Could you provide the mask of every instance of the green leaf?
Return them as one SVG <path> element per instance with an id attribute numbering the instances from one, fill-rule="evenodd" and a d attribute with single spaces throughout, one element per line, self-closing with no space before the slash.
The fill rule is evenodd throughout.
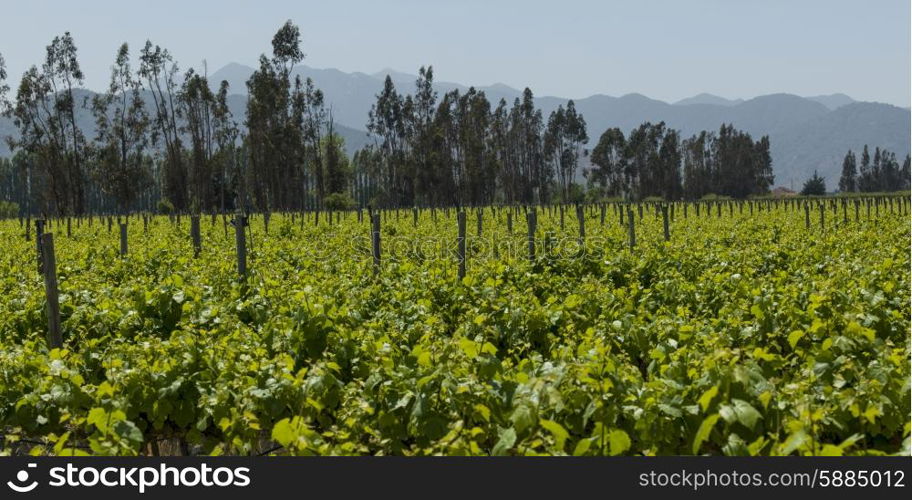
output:
<path id="1" fill-rule="evenodd" d="M 272 439 L 279 443 L 281 445 L 286 447 L 291 443 L 296 440 L 297 436 L 292 427 L 288 418 L 285 418 L 276 423 L 273 428 L 271 433 Z"/>
<path id="2" fill-rule="evenodd" d="M 563 451 L 565 443 L 569 435 L 565 428 L 558 423 L 551 420 L 540 419 L 540 425 L 551 433 L 555 440 L 557 449 Z"/>
<path id="3" fill-rule="evenodd" d="M 708 408 L 711 403 L 712 399 L 718 394 L 719 390 L 718 385 L 715 385 L 703 393 L 703 394 L 698 401 L 704 413 Z"/>
<path id="4" fill-rule="evenodd" d="M 806 332 L 802 330 L 795 330 L 788 334 L 787 340 L 791 348 L 794 349 L 799 341 L 804 336 Z"/>
<path id="5" fill-rule="evenodd" d="M 608 436 L 609 444 L 609 452 L 611 456 L 617 456 L 627 451 L 631 446 L 631 441 L 628 435 L 624 430 L 616 429 L 610 432 Z"/>
<path id="6" fill-rule="evenodd" d="M 498 442 L 495 445 L 491 452 L 492 455 L 497 456 L 504 456 L 515 444 L 517 437 L 516 431 L 511 427 L 501 431 Z"/>
<path id="7" fill-rule="evenodd" d="M 143 442 L 143 433 L 138 429 L 134 423 L 128 420 L 120 420 L 114 424 L 113 429 L 118 436 L 134 444 L 139 444 Z"/>
<path id="8" fill-rule="evenodd" d="M 511 415 L 510 420 L 515 428 L 517 433 L 521 433 L 530 428 L 535 424 L 535 417 L 533 414 L 533 410 L 528 404 L 522 404 L 515 408 Z"/>
<path id="9" fill-rule="evenodd" d="M 586 454 L 592 444 L 593 440 L 592 438 L 584 438 L 579 441 L 575 447 L 573 452 L 573 456 L 582 456 Z"/>
<path id="10" fill-rule="evenodd" d="M 732 403 L 734 403 L 734 411 L 739 422 L 752 430 L 754 429 L 758 420 L 762 418 L 761 414 L 747 402 L 739 399 L 732 399 Z"/>
<path id="11" fill-rule="evenodd" d="M 708 439 L 714 426 L 720 417 L 720 414 L 712 414 L 705 418 L 701 424 L 695 436 L 692 449 L 692 453 L 696 455 L 701 447 L 702 443 Z"/>

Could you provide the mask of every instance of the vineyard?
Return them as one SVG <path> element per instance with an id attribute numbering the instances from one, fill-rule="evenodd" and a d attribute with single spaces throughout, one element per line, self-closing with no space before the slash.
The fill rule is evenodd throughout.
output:
<path id="1" fill-rule="evenodd" d="M 255 214 L 247 219 L 218 215 L 48 220 L 39 239 L 34 221 L 7 219 L 0 226 L 0 454 L 72 455 L 297 454 L 342 455 L 790 455 L 909 454 L 910 446 L 910 224 L 908 197 L 566 206 L 441 209 Z M 53 292 L 59 309 L 59 348 L 47 302 Z M 53 260 L 37 250 L 52 238 Z"/>

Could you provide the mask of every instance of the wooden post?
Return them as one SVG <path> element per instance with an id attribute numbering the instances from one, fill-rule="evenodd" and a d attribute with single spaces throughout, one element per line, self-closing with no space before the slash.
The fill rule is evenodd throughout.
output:
<path id="1" fill-rule="evenodd" d="M 584 244 L 585 240 L 585 223 L 584 210 L 582 205 L 576 205 L 576 213 L 578 221 L 579 241 L 581 248 Z"/>
<path id="2" fill-rule="evenodd" d="M 806 201 L 804 205 L 805 213 L 805 221 L 806 229 L 810 230 L 810 221 L 809 210 L 809 206 L 807 202 Z"/>
<path id="3" fill-rule="evenodd" d="M 662 208 L 663 226 L 664 234 L 664 238 L 666 242 L 670 240 L 669 223 L 669 213 L 667 205 L 663 205 Z"/>
<path id="4" fill-rule="evenodd" d="M 822 230 L 825 229 L 825 208 L 824 203 L 821 202 L 818 206 L 819 206 L 820 218 L 820 226 Z"/>
<path id="5" fill-rule="evenodd" d="M 628 206 L 628 212 L 627 216 L 628 222 L 628 232 L 629 246 L 632 250 L 636 245 L 635 230 L 635 224 L 632 210 Z"/>
<path id="6" fill-rule="evenodd" d="M 413 207 L 413 227 L 417 227 L 418 223 L 419 212 L 417 207 Z"/>
<path id="7" fill-rule="evenodd" d="M 860 203 L 858 199 L 854 200 L 854 201 L 855 221 L 858 222 L 859 220 L 859 211 Z"/>
<path id="8" fill-rule="evenodd" d="M 460 280 L 465 277 L 466 273 L 466 216 L 465 212 L 461 211 L 457 214 L 458 234 L 457 241 L 458 263 L 459 264 L 458 271 L 458 276 Z"/>
<path id="9" fill-rule="evenodd" d="M 606 210 L 606 206 L 603 202 L 600 206 L 600 225 L 603 226 L 605 225 Z"/>
<path id="10" fill-rule="evenodd" d="M 29 216 L 27 219 L 26 217 L 25 232 L 25 237 L 26 241 L 30 241 L 31 239 L 31 219 Z"/>
<path id="11" fill-rule="evenodd" d="M 559 207 L 560 226 L 561 232 L 563 232 L 565 228 L 565 216 L 564 212 L 565 212 L 563 203 Z"/>
<path id="12" fill-rule="evenodd" d="M 44 260 L 42 256 L 43 247 L 42 238 L 44 233 L 45 221 L 42 219 L 36 219 L 35 223 L 36 235 L 36 245 L 38 265 L 38 272 L 43 273 L 44 265 L 43 267 Z"/>
<path id="13" fill-rule="evenodd" d="M 507 230 L 509 234 L 512 234 L 513 226 L 512 214 L 512 210 L 508 210 L 506 216 Z"/>
<path id="14" fill-rule="evenodd" d="M 242 214 L 237 214 L 232 222 L 235 227 L 237 266 L 238 273 L 240 278 L 244 279 L 247 271 L 246 258 L 246 236 L 245 227 L 247 223 L 246 217 Z"/>
<path id="15" fill-rule="evenodd" d="M 482 227 L 483 209 L 478 209 L 477 212 L 477 236 L 480 238 L 482 235 Z"/>
<path id="16" fill-rule="evenodd" d="M 375 275 L 379 274 L 381 261 L 381 250 L 380 246 L 381 242 L 380 233 L 380 218 L 379 214 L 373 215 L 372 226 L 372 243 L 373 265 L 373 271 Z"/>
<path id="17" fill-rule="evenodd" d="M 128 253 L 127 230 L 127 223 L 119 223 L 120 235 L 120 256 L 125 257 Z"/>
<path id="18" fill-rule="evenodd" d="M 842 200 L 843 216 L 843 223 L 846 224 L 848 223 L 847 206 L 847 202 L 844 200 Z"/>
<path id="19" fill-rule="evenodd" d="M 63 344 L 61 328 L 55 259 L 53 237 L 53 233 L 47 233 L 41 235 L 42 256 L 44 271 L 44 278 L 47 306 L 48 330 L 47 338 L 49 349 L 61 348 Z"/>
<path id="20" fill-rule="evenodd" d="M 191 216 L 191 236 L 193 244 L 194 250 L 194 258 L 199 257 L 201 250 L 201 240 L 200 219 L 199 215 Z"/>
<path id="21" fill-rule="evenodd" d="M 534 262 L 535 258 L 535 235 L 537 223 L 537 217 L 534 207 L 526 213 L 527 223 L 527 240 L 528 256 L 529 260 Z"/>
<path id="22" fill-rule="evenodd" d="M 70 238 L 72 237 L 72 229 L 71 218 L 68 216 L 66 219 L 66 227 L 67 237 Z"/>

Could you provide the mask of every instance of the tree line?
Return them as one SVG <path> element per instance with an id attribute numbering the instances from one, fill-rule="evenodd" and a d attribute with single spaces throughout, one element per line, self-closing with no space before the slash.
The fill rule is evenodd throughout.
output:
<path id="1" fill-rule="evenodd" d="M 773 181 L 772 164 L 767 135 L 755 142 L 750 135 L 724 123 L 717 133 L 704 131 L 682 141 L 679 132 L 666 127 L 664 121 L 657 124 L 645 123 L 634 129 L 625 137 L 620 129 L 612 128 L 603 133 L 592 153 L 591 162 L 593 166 L 585 172 L 590 184 L 596 186 L 602 195 L 638 199 L 657 197 L 671 200 L 686 199 L 698 199 L 708 194 L 724 195 L 739 198 L 767 193 Z"/>
<path id="2" fill-rule="evenodd" d="M 229 87 L 223 80 L 214 91 L 205 73 L 192 68 L 182 72 L 169 51 L 147 40 L 139 55 L 139 67 L 133 71 L 128 44 L 121 45 L 116 53 L 107 90 L 91 97 L 83 88 L 84 76 L 78 61 L 76 44 L 69 33 L 56 37 L 47 48 L 45 62 L 26 71 L 10 100 L 4 63 L 0 55 L 0 111 L 12 117 L 20 136 L 6 139 L 14 153 L 12 159 L 0 159 L 0 195 L 31 213 L 79 215 L 91 212 L 143 210 L 194 212 L 247 208 L 267 211 L 309 208 L 330 200 L 333 193 L 347 197 L 349 164 L 341 137 L 336 134 L 331 111 L 324 104 L 322 94 L 309 79 L 291 78 L 291 67 L 302 60 L 299 29 L 289 21 L 274 35 L 272 57 L 261 56 L 259 69 L 249 78 L 245 134 L 228 107 Z M 91 112 L 96 136 L 87 138 L 77 122 L 80 111 Z"/>
<path id="3" fill-rule="evenodd" d="M 12 97 L 0 55 L 0 111 L 12 117 L 20 136 L 7 139 L 15 155 L 0 161 L 0 199 L 18 204 L 23 212 L 77 215 L 92 212 L 274 210 L 337 209 L 358 206 L 390 207 L 552 203 L 617 198 L 632 200 L 659 197 L 671 200 L 697 199 L 711 193 L 739 198 L 767 193 L 773 181 L 769 137 L 756 140 L 729 124 L 685 138 L 663 123 L 645 123 L 626 134 L 614 127 L 604 132 L 590 152 L 586 121 L 571 99 L 544 118 L 529 87 L 510 104 L 504 98 L 494 104 L 477 88 L 438 94 L 433 85 L 433 67 L 421 67 L 412 93 L 400 91 L 388 76 L 366 119 L 371 144 L 348 157 L 334 122 L 332 109 L 311 80 L 292 75 L 294 66 L 303 60 L 299 28 L 289 21 L 272 38 L 272 55 L 263 55 L 248 81 L 245 117 L 232 117 L 228 82 L 211 85 L 205 71 L 189 68 L 182 71 L 168 50 L 148 40 L 138 53 L 138 68 L 132 68 L 129 45 L 121 45 L 115 55 L 108 88 L 94 96 L 81 88 L 84 81 L 75 42 L 68 32 L 48 44 L 44 63 L 27 69 Z M 878 190 L 895 184 L 899 170 L 892 155 L 878 149 L 869 169 L 865 147 L 861 171 L 848 190 Z M 92 114 L 95 135 L 87 137 L 77 122 L 79 112 Z"/>
<path id="4" fill-rule="evenodd" d="M 367 128 L 374 142 L 354 155 L 355 194 L 360 203 L 373 202 L 383 206 L 425 206 L 542 203 L 569 199 L 588 137 L 584 117 L 576 111 L 573 100 L 552 112 L 546 122 L 534 104 L 532 91 L 528 88 L 509 106 L 504 98 L 493 107 L 483 92 L 472 87 L 463 93 L 456 89 L 439 96 L 433 88 L 433 67 L 421 67 L 414 94 L 401 94 L 388 76 L 370 112 Z"/>
<path id="5" fill-rule="evenodd" d="M 868 145 L 865 144 L 861 154 L 860 163 L 856 163 L 856 157 L 853 151 L 849 150 L 844 158 L 838 186 L 839 191 L 844 193 L 859 192 L 884 192 L 904 190 L 910 190 L 910 155 L 906 156 L 901 167 L 894 153 L 876 147 L 872 161 Z"/>

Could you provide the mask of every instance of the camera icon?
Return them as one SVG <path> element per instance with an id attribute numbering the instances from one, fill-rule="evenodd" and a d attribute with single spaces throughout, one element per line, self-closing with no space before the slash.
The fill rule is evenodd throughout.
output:
<path id="1" fill-rule="evenodd" d="M 8 481 L 7 486 L 14 491 L 19 493 L 30 492 L 38 486 L 38 481 L 32 481 L 31 483 L 25 484 L 29 478 L 29 474 L 28 470 L 19 470 L 16 475 L 16 481 Z M 38 467 L 36 463 L 30 463 L 26 465 L 29 469 Z M 21 485 L 16 483 L 23 483 Z"/>

